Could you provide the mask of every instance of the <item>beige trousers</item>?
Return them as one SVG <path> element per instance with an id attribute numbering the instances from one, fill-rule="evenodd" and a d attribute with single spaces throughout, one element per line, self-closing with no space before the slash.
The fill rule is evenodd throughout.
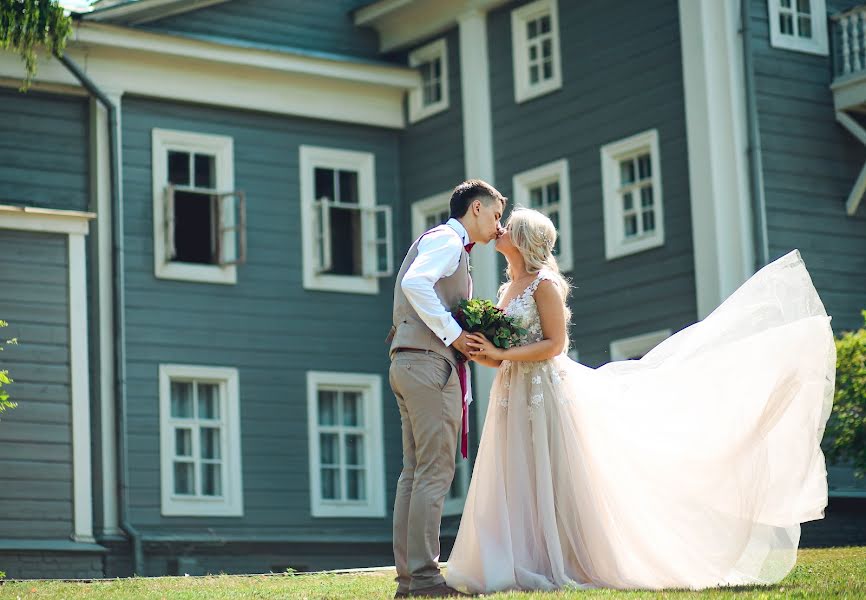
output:
<path id="1" fill-rule="evenodd" d="M 444 500 L 453 480 L 455 469 L 455 453 L 462 413 L 459 380 L 455 368 L 443 357 L 435 353 L 411 352 L 397 352 L 391 362 L 389 378 L 400 411 L 402 427 L 403 467 L 397 486 L 393 516 L 393 545 L 399 592 L 422 589 L 444 582 L 438 563 L 440 548 L 439 536 Z"/>

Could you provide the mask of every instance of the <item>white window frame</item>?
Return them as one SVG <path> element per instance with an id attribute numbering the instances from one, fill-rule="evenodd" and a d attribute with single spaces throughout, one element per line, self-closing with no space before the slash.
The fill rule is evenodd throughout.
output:
<path id="1" fill-rule="evenodd" d="M 610 260 L 664 245 L 665 240 L 664 227 L 664 212 L 661 167 L 658 136 L 658 131 L 654 129 L 603 146 L 600 151 L 601 159 L 605 229 L 605 257 Z M 619 193 L 620 171 L 620 160 L 649 151 L 651 160 L 655 230 L 650 234 L 646 234 L 630 239 L 626 239 L 623 224 L 622 198 Z M 639 197 L 634 201 L 639 207 Z"/>
<path id="2" fill-rule="evenodd" d="M 359 373 L 307 371 L 307 405 L 311 516 L 316 517 L 362 517 L 379 518 L 386 516 L 384 481 L 384 451 L 382 417 L 382 378 L 378 375 Z M 326 500 L 321 497 L 320 455 L 318 413 L 318 391 L 324 389 L 360 391 L 363 395 L 364 409 L 365 463 L 368 467 L 366 481 L 366 502 Z"/>
<path id="3" fill-rule="evenodd" d="M 615 340 L 610 343 L 610 357 L 611 361 L 615 361 L 626 360 L 630 357 L 638 354 L 644 356 L 664 340 L 671 336 L 671 329 L 665 329 L 626 338 Z"/>
<path id="4" fill-rule="evenodd" d="M 511 11 L 513 67 L 515 102 L 520 103 L 562 88 L 562 78 L 560 44 L 560 38 L 558 22 L 558 0 L 538 0 Z M 528 47 L 528 40 L 526 34 L 526 23 L 548 13 L 551 18 L 553 78 L 541 81 L 532 85 L 529 80 Z"/>
<path id="5" fill-rule="evenodd" d="M 165 516 L 220 517 L 239 517 L 244 515 L 241 454 L 239 381 L 238 370 L 234 368 L 173 364 L 160 364 L 159 368 L 161 505 L 161 514 Z M 221 441 L 223 497 L 194 496 L 192 497 L 174 495 L 173 476 L 174 440 L 174 421 L 171 415 L 171 381 L 176 379 L 218 384 L 220 393 L 220 412 L 224 420 L 224 429 Z"/>
<path id="6" fill-rule="evenodd" d="M 812 38 L 804 38 L 794 34 L 786 34 L 782 33 L 779 21 L 781 12 L 788 10 L 782 7 L 779 0 L 768 0 L 768 12 L 770 27 L 770 41 L 771 47 L 825 56 L 829 56 L 829 45 L 828 38 L 826 4 L 825 0 L 810 0 L 810 12 L 812 24 Z M 792 0 L 795 32 L 799 30 L 799 24 L 796 15 L 796 0 Z"/>
<path id="7" fill-rule="evenodd" d="M 564 158 L 517 174 L 513 176 L 513 188 L 514 200 L 516 205 L 530 206 L 530 190 L 535 187 L 542 186 L 557 181 L 559 185 L 560 195 L 558 210 L 559 214 L 559 226 L 558 231 L 560 251 L 557 261 L 562 272 L 570 272 L 573 268 L 572 237 L 571 206 L 571 194 L 568 161 Z"/>
<path id="8" fill-rule="evenodd" d="M 439 213 L 449 211 L 450 205 L 451 191 L 445 191 L 412 203 L 411 208 L 412 230 L 413 240 L 416 239 L 428 229 L 426 225 L 426 220 L 428 216 Z"/>
<path id="9" fill-rule="evenodd" d="M 313 290 L 363 294 L 379 294 L 379 278 L 393 275 L 393 226 L 391 220 L 391 206 L 377 205 L 375 185 L 375 161 L 373 153 L 352 151 L 323 147 L 301 145 L 299 152 L 301 214 L 303 222 L 301 228 L 302 238 L 303 284 L 305 289 Z M 358 172 L 358 206 L 362 216 L 362 261 L 365 265 L 376 263 L 378 250 L 375 246 L 377 240 L 385 244 L 389 265 L 384 272 L 361 275 L 339 275 L 317 272 L 318 251 L 317 246 L 317 225 L 320 212 L 314 197 L 315 191 L 314 171 L 316 167 L 338 170 L 350 170 Z M 377 211 L 384 211 L 387 217 L 385 236 L 380 238 L 371 228 L 375 226 L 368 217 Z"/>
<path id="10" fill-rule="evenodd" d="M 171 150 L 195 153 L 215 154 L 216 182 L 216 190 L 223 192 L 230 192 L 234 190 L 233 140 L 232 137 L 154 128 L 152 132 L 152 175 L 154 251 L 154 273 L 157 278 L 233 285 L 237 280 L 237 270 L 235 265 L 214 265 L 184 263 L 169 260 L 166 254 L 166 213 L 166 191 L 168 184 L 167 153 Z"/>
<path id="11" fill-rule="evenodd" d="M 411 89 L 409 95 L 409 121 L 414 123 L 448 109 L 450 105 L 448 78 L 449 74 L 448 67 L 448 57 L 447 42 L 444 37 L 412 51 L 409 55 L 409 66 L 415 68 L 423 64 L 439 59 L 441 67 L 440 77 L 441 97 L 439 101 L 425 105 L 423 92 L 424 80 L 420 81 L 418 85 Z"/>

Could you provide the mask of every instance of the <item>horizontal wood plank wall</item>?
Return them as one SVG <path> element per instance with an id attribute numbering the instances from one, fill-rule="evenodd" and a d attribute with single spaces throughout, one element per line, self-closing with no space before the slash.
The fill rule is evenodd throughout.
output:
<path id="1" fill-rule="evenodd" d="M 0 88 L 0 192 L 0 204 L 26 205 L 57 209 L 88 210 L 88 99 L 78 96 L 65 96 L 31 91 L 22 94 L 16 89 Z"/>
<path id="2" fill-rule="evenodd" d="M 7 387 L 12 400 L 19 406 L 0 415 L 0 538 L 15 538 L 68 540 L 72 530 L 72 468 L 67 235 L 0 230 L 0 279 L 3 283 L 3 294 L 0 300 L 0 317 L 10 325 L 0 331 L 0 339 L 18 338 L 18 345 L 7 345 L 2 354 L 2 366 L 14 381 Z"/>
<path id="3" fill-rule="evenodd" d="M 770 47 L 767 0 L 751 0 L 756 89 L 763 157 L 770 255 L 771 260 L 798 247 L 837 331 L 861 327 L 863 323 L 860 311 L 866 307 L 866 202 L 853 217 L 846 214 L 845 201 L 866 159 L 866 148 L 835 120 L 832 93 L 829 86 L 832 78 L 830 57 Z M 852 1 L 827 0 L 828 13 L 851 7 Z"/>
<path id="4" fill-rule="evenodd" d="M 386 504 L 390 508 L 401 461 L 399 418 L 387 389 L 387 349 L 383 341 L 390 324 L 393 279 L 382 281 L 379 296 L 309 291 L 302 289 L 299 160 L 299 146 L 304 144 L 375 153 L 377 202 L 396 206 L 396 222 L 401 222 L 397 133 L 374 128 L 162 102 L 139 98 L 123 99 L 124 204 L 126 235 L 126 298 L 131 506 L 131 521 L 145 531 L 178 534 L 213 531 L 215 535 L 299 534 L 319 535 L 324 526 L 332 533 L 348 532 L 357 535 L 390 531 L 390 519 L 312 519 L 310 512 L 305 373 L 313 369 L 380 374 L 383 380 Z M 222 285 L 155 279 L 153 265 L 151 130 L 157 128 L 231 136 L 234 142 L 235 186 L 247 193 L 248 261 L 239 267 L 237 285 Z M 160 517 L 158 366 L 161 362 L 233 367 L 239 369 L 244 516 L 239 518 Z"/>
<path id="5" fill-rule="evenodd" d="M 574 270 L 567 274 L 573 282 L 571 339 L 583 363 L 594 366 L 608 361 L 610 341 L 666 328 L 676 331 L 696 320 L 695 291 L 679 24 L 676 0 L 650 0 L 625 7 L 602 0 L 575 2 L 559 0 L 558 5 L 563 88 L 519 104 L 514 99 L 510 11 L 524 3 L 515 3 L 492 13 L 489 19 L 495 165 L 498 184 L 510 195 L 512 175 L 563 158 L 568 159 L 571 190 Z M 609 261 L 605 257 L 600 147 L 604 145 L 650 129 L 658 129 L 665 222 L 665 246 Z"/>

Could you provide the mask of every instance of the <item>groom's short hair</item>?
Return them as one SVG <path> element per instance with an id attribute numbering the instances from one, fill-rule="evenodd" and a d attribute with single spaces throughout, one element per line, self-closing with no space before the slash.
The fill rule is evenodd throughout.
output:
<path id="1" fill-rule="evenodd" d="M 495 201 L 499 201 L 504 206 L 508 199 L 491 185 L 484 181 L 479 179 L 472 179 L 463 182 L 456 187 L 452 193 L 450 201 L 450 218 L 462 218 L 467 212 L 470 205 L 475 199 L 479 199 L 485 204 L 489 204 Z"/>

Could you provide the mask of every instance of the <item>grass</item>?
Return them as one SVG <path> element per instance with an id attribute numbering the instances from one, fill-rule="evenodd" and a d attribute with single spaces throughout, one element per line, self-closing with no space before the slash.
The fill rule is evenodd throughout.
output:
<path id="1" fill-rule="evenodd" d="M 0 599 L 29 600 L 59 599 L 118 600 L 158 600 L 289 599 L 306 600 L 356 598 L 383 599 L 392 598 L 394 593 L 393 572 L 367 572 L 351 574 L 335 574 L 234 576 L 139 578 L 81 583 L 48 581 L 9 581 L 0 586 Z M 766 587 L 719 588 L 697 592 L 674 590 L 660 592 L 603 590 L 496 594 L 485 598 L 514 600 L 573 599 L 577 600 L 657 598 L 672 599 L 730 599 L 742 600 L 786 598 L 845 599 L 866 599 L 866 547 L 847 548 L 807 549 L 800 551 L 796 568 L 778 585 Z"/>

